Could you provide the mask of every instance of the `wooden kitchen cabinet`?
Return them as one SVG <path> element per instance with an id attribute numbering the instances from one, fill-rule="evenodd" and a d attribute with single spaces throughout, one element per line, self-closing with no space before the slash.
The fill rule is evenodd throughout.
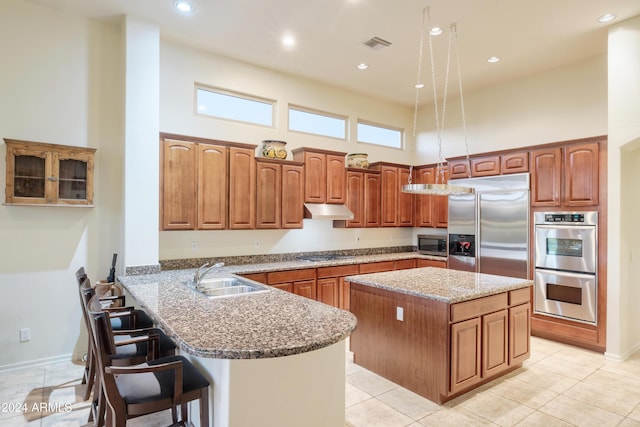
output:
<path id="1" fill-rule="evenodd" d="M 561 148 L 543 148 L 545 149 L 532 150 L 530 154 L 531 180 L 531 205 L 537 207 L 559 207 L 561 203 L 560 193 L 561 189 L 562 161 Z"/>
<path id="2" fill-rule="evenodd" d="M 393 271 L 395 268 L 395 261 L 382 261 L 380 262 L 375 262 L 360 264 L 359 273 L 364 274 L 389 271 Z"/>
<path id="3" fill-rule="evenodd" d="M 365 173 L 362 171 L 349 169 L 346 173 L 346 206 L 353 212 L 354 216 L 353 220 L 334 220 L 333 225 L 337 228 L 365 228 Z"/>
<path id="4" fill-rule="evenodd" d="M 278 160 L 262 158 L 256 158 L 256 229 L 302 228 L 303 206 L 302 196 L 303 192 L 303 167 L 301 163 L 289 164 Z"/>
<path id="5" fill-rule="evenodd" d="M 251 273 L 247 274 L 240 274 L 241 276 L 246 278 L 260 283 L 267 284 L 267 274 L 265 273 Z"/>
<path id="6" fill-rule="evenodd" d="M 271 272 L 267 273 L 267 284 L 274 287 L 312 299 L 316 300 L 316 273 L 315 269 L 302 269 L 298 270 L 291 270 Z"/>
<path id="7" fill-rule="evenodd" d="M 306 203 L 317 203 L 344 204 L 346 200 L 346 188 L 345 153 L 314 149 L 303 147 L 293 150 L 293 159 L 304 163 L 305 173 L 305 179 L 304 183 L 305 193 L 304 199 Z"/>
<path id="8" fill-rule="evenodd" d="M 569 207 L 598 206 L 599 200 L 599 142 L 587 142 L 589 143 L 567 145 L 562 147 L 547 148 L 531 151 L 531 204 L 535 207 Z"/>
<path id="9" fill-rule="evenodd" d="M 93 184 L 94 154 L 97 149 L 84 147 L 76 147 L 19 140 L 5 139 L 6 147 L 6 174 L 5 205 L 63 206 L 93 206 Z"/>
<path id="10" fill-rule="evenodd" d="M 482 316 L 482 364 L 481 377 L 486 378 L 506 369 L 509 365 L 509 341 L 508 310 L 504 309 L 497 312 Z"/>
<path id="11" fill-rule="evenodd" d="M 256 199 L 256 174 L 255 149 L 250 149 L 235 147 L 229 147 L 229 229 L 251 229 L 255 228 L 256 220 L 256 211 L 255 207 Z"/>
<path id="12" fill-rule="evenodd" d="M 481 327 L 480 318 L 474 318 L 469 320 L 457 323 L 451 326 L 451 378 L 450 393 L 456 393 L 470 387 L 481 380 Z"/>
<path id="13" fill-rule="evenodd" d="M 500 157 L 501 165 L 500 169 L 502 174 L 523 173 L 529 172 L 529 152 L 516 152 L 512 153 L 502 154 Z"/>
<path id="14" fill-rule="evenodd" d="M 380 200 L 381 192 L 381 180 L 379 171 L 370 171 L 364 174 L 364 198 L 365 200 L 364 205 L 365 209 L 364 214 L 364 223 L 365 227 L 370 228 L 380 227 L 381 221 L 381 198 Z"/>
<path id="15" fill-rule="evenodd" d="M 161 185 L 160 194 L 161 200 L 160 220 L 162 230 L 191 230 L 197 228 L 198 164 L 198 145 L 192 142 L 163 139 L 161 143 Z"/>
<path id="16" fill-rule="evenodd" d="M 470 161 L 466 159 L 448 159 L 448 168 L 450 180 L 451 179 L 467 178 L 471 177 L 470 166 Z"/>
<path id="17" fill-rule="evenodd" d="M 599 144 L 597 142 L 585 144 L 568 146 L 564 148 L 564 181 L 563 204 L 568 207 L 587 206 L 598 206 L 599 186 Z"/>
<path id="18" fill-rule="evenodd" d="M 303 228 L 304 182 L 304 168 L 302 163 L 289 162 L 282 165 L 282 221 L 281 225 L 283 229 L 299 229 Z"/>
<path id="19" fill-rule="evenodd" d="M 255 145 L 243 144 L 172 134 L 160 133 L 160 172 L 160 226 L 162 230 L 206 230 L 255 228 L 256 202 L 256 168 L 254 156 Z"/>
<path id="20" fill-rule="evenodd" d="M 348 285 L 343 278 L 350 275 L 355 275 L 359 274 L 359 266 L 356 264 L 351 265 L 324 267 L 317 268 L 317 300 L 333 306 L 341 308 L 345 310 L 349 310 L 349 290 Z"/>
<path id="21" fill-rule="evenodd" d="M 520 363 L 528 358 L 530 354 L 531 310 L 531 304 L 527 303 L 516 306 L 509 309 L 509 365 L 514 365 Z"/>
<path id="22" fill-rule="evenodd" d="M 492 176 L 501 174 L 501 161 L 499 155 L 494 155 L 492 156 L 478 157 L 470 159 L 471 165 L 471 173 L 472 177 Z"/>
<path id="23" fill-rule="evenodd" d="M 380 171 L 381 189 L 380 197 L 381 209 L 380 211 L 382 227 L 413 227 L 414 203 L 413 194 L 407 193 L 402 193 L 400 189 L 401 185 L 408 183 L 409 168 L 404 166 L 378 162 L 371 165 L 372 168 Z"/>
<path id="24" fill-rule="evenodd" d="M 394 270 L 410 269 L 415 268 L 416 268 L 416 260 L 417 259 L 413 258 L 411 259 L 397 260 L 395 261 Z"/>
<path id="25" fill-rule="evenodd" d="M 448 228 L 448 196 L 426 195 L 415 195 L 415 208 L 414 227 Z M 437 166 L 433 165 L 416 169 L 416 183 L 421 184 L 446 184 L 448 180 L 448 176 L 449 172 L 447 167 L 443 166 L 442 173 L 437 177 Z"/>
<path id="26" fill-rule="evenodd" d="M 197 197 L 190 200 L 182 200 L 181 204 L 193 210 L 192 204 L 197 204 L 197 230 L 218 230 L 227 228 L 227 214 L 228 208 L 227 193 L 228 171 L 228 148 L 224 146 L 205 144 L 198 144 L 196 152 L 197 156 L 197 168 L 193 168 L 198 178 L 190 183 L 183 183 L 187 189 L 191 185 L 197 186 Z M 185 175 L 190 176 L 189 170 L 184 170 Z M 179 144 L 179 141 L 173 141 L 168 144 Z M 176 190 L 180 192 L 180 186 Z M 164 205 L 166 206 L 166 199 Z"/>

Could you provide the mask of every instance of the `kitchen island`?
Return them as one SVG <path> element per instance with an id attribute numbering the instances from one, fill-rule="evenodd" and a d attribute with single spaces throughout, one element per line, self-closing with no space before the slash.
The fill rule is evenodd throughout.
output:
<path id="1" fill-rule="evenodd" d="M 345 413 L 345 340 L 356 327 L 356 318 L 349 312 L 256 283 L 263 291 L 210 299 L 190 286 L 195 270 L 175 270 L 157 274 L 119 277 L 120 281 L 135 300 L 178 345 L 182 354 L 194 363 L 208 378 L 211 384 L 210 411 L 213 427 L 266 425 L 291 426 L 323 426 L 344 425 Z M 224 270 L 216 274 L 226 277 L 234 275 Z M 197 411 L 197 403 L 192 403 L 191 412 Z M 197 417 L 191 416 L 191 420 L 197 422 Z"/>
<path id="2" fill-rule="evenodd" d="M 521 366 L 529 356 L 530 342 L 530 288 L 534 283 L 528 280 L 428 267 L 405 270 L 350 276 L 346 278 L 351 287 L 351 312 L 358 318 L 358 328 L 352 335 L 350 341 L 355 363 L 429 399 L 440 404 Z"/>

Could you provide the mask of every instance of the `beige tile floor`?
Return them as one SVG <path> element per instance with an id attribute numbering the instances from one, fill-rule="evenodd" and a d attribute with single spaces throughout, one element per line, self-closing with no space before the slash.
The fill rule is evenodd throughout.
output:
<path id="1" fill-rule="evenodd" d="M 598 426 L 640 426 L 640 352 L 623 363 L 606 361 L 601 354 L 533 337 L 531 357 L 522 368 L 447 403 L 439 406 L 353 363 L 351 352 L 347 358 L 346 393 L 346 427 L 440 426 Z M 0 373 L 0 427 L 31 426 L 73 427 L 87 426 L 88 403 L 81 400 L 84 385 L 79 384 L 83 366 L 69 362 Z M 170 414 L 162 414 L 130 420 L 129 426 L 150 427 L 170 424 Z M 43 402 L 49 406 L 45 408 L 38 406 Z"/>

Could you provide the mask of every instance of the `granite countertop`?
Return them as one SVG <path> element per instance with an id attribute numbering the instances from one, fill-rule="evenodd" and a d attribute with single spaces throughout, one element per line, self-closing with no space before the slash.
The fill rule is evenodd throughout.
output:
<path id="1" fill-rule="evenodd" d="M 193 278 L 196 269 L 179 269 L 153 274 L 122 276 L 117 278 L 133 297 L 148 313 L 161 328 L 179 344 L 181 350 L 200 357 L 238 359 L 270 358 L 302 353 L 322 348 L 343 340 L 356 328 L 356 318 L 351 313 L 299 296 L 260 284 L 267 292 L 246 294 L 210 299 L 184 284 Z M 345 256 L 330 260 L 313 262 L 296 260 L 226 266 L 215 273 L 209 273 L 206 277 L 228 277 L 237 274 L 245 274 L 379 262 L 413 258 L 447 261 L 445 257 L 424 256 L 413 252 L 354 256 Z"/>
<path id="2" fill-rule="evenodd" d="M 421 268 L 348 276 L 345 280 L 355 283 L 426 298 L 442 301 L 450 304 L 474 299 L 511 290 L 532 286 L 534 282 L 530 280 L 439 268 L 426 267 Z"/>

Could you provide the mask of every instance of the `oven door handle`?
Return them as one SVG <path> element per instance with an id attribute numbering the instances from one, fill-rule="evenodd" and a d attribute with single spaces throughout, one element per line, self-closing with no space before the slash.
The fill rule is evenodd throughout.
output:
<path id="1" fill-rule="evenodd" d="M 557 270 L 541 268 L 535 267 L 535 273 L 539 273 L 543 274 L 560 276 L 573 278 L 580 279 L 593 279 L 597 275 L 594 273 L 576 272 L 572 271 L 562 270 Z"/>

